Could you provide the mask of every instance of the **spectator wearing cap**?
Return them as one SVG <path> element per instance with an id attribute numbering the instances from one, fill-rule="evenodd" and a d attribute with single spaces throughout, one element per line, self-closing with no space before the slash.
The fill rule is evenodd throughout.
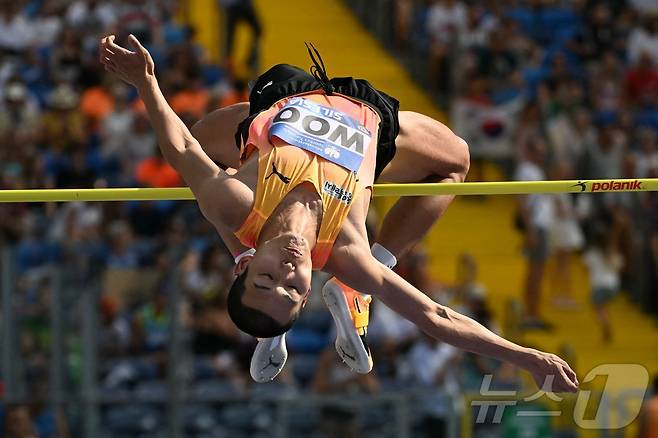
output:
<path id="1" fill-rule="evenodd" d="M 7 154 L 18 154 L 23 150 L 35 147 L 39 136 L 41 112 L 37 102 L 22 82 L 12 80 L 4 87 L 3 100 L 0 106 L 0 140 L 4 146 L 0 155 L 5 163 L 11 160 Z"/>
<path id="2" fill-rule="evenodd" d="M 71 85 L 64 83 L 54 88 L 47 96 L 47 109 L 42 118 L 43 134 L 42 143 L 46 145 L 51 152 L 58 153 L 67 153 L 74 149 L 82 147 L 86 141 L 86 135 L 83 115 L 78 109 L 79 98 L 78 94 Z"/>

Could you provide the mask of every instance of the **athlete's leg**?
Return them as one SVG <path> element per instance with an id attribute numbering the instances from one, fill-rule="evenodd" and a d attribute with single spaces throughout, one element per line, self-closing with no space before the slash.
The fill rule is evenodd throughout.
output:
<path id="1" fill-rule="evenodd" d="M 194 125 L 191 130 L 192 134 L 197 139 L 208 156 L 214 161 L 221 164 L 225 167 L 230 167 L 236 169 L 239 167 L 239 151 L 235 143 L 235 135 L 238 124 L 248 116 L 249 112 L 249 102 L 242 102 L 216 110 L 208 114 Z"/>
<path id="2" fill-rule="evenodd" d="M 426 182 L 463 182 L 469 169 L 469 155 L 467 143 L 456 135 L 447 127 L 441 123 L 424 115 L 412 112 L 399 112 L 400 132 L 396 140 L 397 151 L 393 161 L 384 169 L 378 181 L 397 183 Z M 443 196 L 403 197 L 393 206 L 384 219 L 382 227 L 376 240 L 398 258 L 414 246 L 444 212 L 454 197 L 452 194 Z"/>

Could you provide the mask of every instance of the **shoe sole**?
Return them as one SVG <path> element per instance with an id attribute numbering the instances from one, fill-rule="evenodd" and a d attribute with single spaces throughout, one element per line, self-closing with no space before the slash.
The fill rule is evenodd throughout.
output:
<path id="1" fill-rule="evenodd" d="M 272 381 L 283 369 L 287 360 L 288 354 L 285 342 L 285 337 L 282 337 L 280 342 L 281 344 L 276 346 L 274 350 L 271 350 L 271 340 L 268 341 L 264 340 L 259 341 L 254 351 L 250 365 L 250 374 L 253 380 L 259 383 L 264 383 Z M 256 358 L 262 356 L 268 358 L 268 364 L 264 366 Z M 275 360 L 272 360 L 273 356 Z"/>
<path id="2" fill-rule="evenodd" d="M 328 282 L 322 289 L 322 295 L 334 321 L 337 329 L 337 337 L 335 343 L 335 347 L 337 352 L 343 361 L 353 370 L 362 374 L 366 374 L 371 371 L 373 364 L 372 360 L 354 326 L 353 321 L 342 291 L 339 287 L 334 284 Z"/>

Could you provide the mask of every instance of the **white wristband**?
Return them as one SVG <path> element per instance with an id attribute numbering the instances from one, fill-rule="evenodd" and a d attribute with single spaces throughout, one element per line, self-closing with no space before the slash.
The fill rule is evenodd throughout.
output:
<path id="1" fill-rule="evenodd" d="M 240 260 L 247 256 L 250 256 L 256 253 L 256 250 L 252 248 L 245 251 L 234 258 L 234 261 L 236 265 L 238 264 Z"/>

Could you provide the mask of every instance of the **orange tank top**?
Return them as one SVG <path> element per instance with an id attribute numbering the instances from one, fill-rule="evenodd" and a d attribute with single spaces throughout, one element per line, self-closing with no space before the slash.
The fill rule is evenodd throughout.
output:
<path id="1" fill-rule="evenodd" d="M 376 155 L 379 115 L 365 104 L 337 94 L 328 96 L 315 91 L 311 93 L 283 99 L 258 115 L 251 123 L 247 142 L 241 146 L 241 161 L 246 161 L 254 151 L 258 151 L 258 178 L 253 208 L 245 221 L 235 234 L 243 245 L 254 249 L 264 224 L 280 202 L 293 189 L 303 183 L 310 183 L 322 199 L 323 213 L 316 244 L 311 253 L 314 270 L 321 269 L 326 262 L 351 205 L 359 193 L 373 184 Z"/>

